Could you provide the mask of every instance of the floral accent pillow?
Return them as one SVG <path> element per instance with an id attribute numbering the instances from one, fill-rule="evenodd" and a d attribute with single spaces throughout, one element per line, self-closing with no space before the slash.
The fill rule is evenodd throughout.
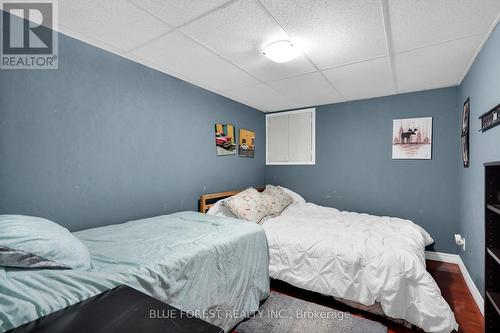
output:
<path id="1" fill-rule="evenodd" d="M 249 188 L 235 195 L 224 200 L 224 205 L 235 215 L 239 218 L 244 220 L 253 222 L 258 223 L 266 216 L 271 214 L 270 207 L 266 202 L 264 196 L 259 193 L 255 188 Z"/>
<path id="2" fill-rule="evenodd" d="M 264 199 L 269 207 L 271 214 L 275 215 L 279 214 L 287 207 L 293 202 L 293 198 L 288 194 L 280 187 L 271 185 L 267 185 L 265 189 L 261 195 L 266 199 Z"/>

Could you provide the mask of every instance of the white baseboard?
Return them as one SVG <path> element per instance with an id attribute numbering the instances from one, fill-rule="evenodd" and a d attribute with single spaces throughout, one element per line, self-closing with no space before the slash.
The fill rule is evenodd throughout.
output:
<path id="1" fill-rule="evenodd" d="M 483 315 L 484 317 L 484 300 L 481 294 L 477 288 L 460 256 L 459 255 L 440 252 L 436 252 L 426 251 L 426 259 L 431 260 L 439 261 L 449 263 L 453 263 L 458 265 L 462 275 L 478 307 Z"/>
<path id="2" fill-rule="evenodd" d="M 472 295 L 481 312 L 484 317 L 484 300 L 481 294 L 477 288 L 465 266 L 460 256 L 458 256 L 459 261 L 458 264 L 461 272 Z"/>
<path id="3" fill-rule="evenodd" d="M 438 252 L 426 251 L 425 253 L 426 259 L 431 260 L 444 262 L 458 264 L 459 256 L 459 255 L 440 252 Z"/>

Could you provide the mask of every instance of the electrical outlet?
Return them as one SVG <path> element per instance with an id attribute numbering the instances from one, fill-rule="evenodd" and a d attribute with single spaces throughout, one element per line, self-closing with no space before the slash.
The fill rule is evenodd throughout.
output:
<path id="1" fill-rule="evenodd" d="M 457 245 L 461 246 L 461 247 L 464 252 L 466 248 L 465 247 L 465 238 L 463 237 L 459 234 L 455 234 L 454 237 L 455 237 L 455 241 Z"/>

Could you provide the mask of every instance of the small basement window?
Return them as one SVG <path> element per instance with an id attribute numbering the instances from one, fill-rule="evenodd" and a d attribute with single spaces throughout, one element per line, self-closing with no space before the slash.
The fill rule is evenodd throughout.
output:
<path id="1" fill-rule="evenodd" d="M 266 165 L 315 165 L 315 107 L 307 109 L 266 114 Z"/>

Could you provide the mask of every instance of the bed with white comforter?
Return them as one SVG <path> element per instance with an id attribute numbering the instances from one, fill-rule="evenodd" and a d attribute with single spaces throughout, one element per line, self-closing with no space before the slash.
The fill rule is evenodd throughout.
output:
<path id="1" fill-rule="evenodd" d="M 425 267 L 424 246 L 433 242 L 428 233 L 420 227 L 410 221 L 397 218 L 375 216 L 341 211 L 308 203 L 293 203 L 278 216 L 266 220 L 263 224 L 267 236 L 270 254 L 270 276 L 301 288 L 353 301 L 368 306 L 378 302 L 387 316 L 405 320 L 429 332 L 450 332 L 458 327 L 451 309 L 442 296 L 439 288 Z"/>
<path id="2" fill-rule="evenodd" d="M 442 296 L 439 288 L 434 280 L 426 270 L 425 257 L 425 246 L 433 243 L 433 239 L 424 229 L 408 220 L 390 217 L 382 217 L 343 211 L 307 203 L 293 192 L 295 201 L 278 216 L 266 218 L 262 224 L 267 236 L 270 255 L 270 276 L 297 287 L 369 306 L 378 303 L 388 317 L 402 319 L 423 329 L 427 332 L 450 332 L 458 329 L 458 325 L 449 306 Z M 207 213 L 222 215 L 230 214 L 219 205 Z"/>

